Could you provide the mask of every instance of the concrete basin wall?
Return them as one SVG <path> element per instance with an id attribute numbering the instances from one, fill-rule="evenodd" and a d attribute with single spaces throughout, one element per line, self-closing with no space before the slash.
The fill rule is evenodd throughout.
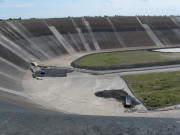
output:
<path id="1" fill-rule="evenodd" d="M 157 48 L 158 46 L 155 41 L 158 39 L 162 46 L 160 47 L 174 47 L 180 45 L 180 17 L 111 17 L 84 17 L 82 18 L 72 18 L 50 19 L 25 20 L 17 21 L 4 21 L 0 22 L 0 86 L 0 90 L 6 91 L 23 91 L 23 88 L 21 82 L 23 78 L 24 74 L 29 67 L 29 62 L 34 61 L 42 61 L 54 58 L 60 56 L 75 54 L 81 52 L 89 52 L 97 50 L 114 49 L 124 49 L 124 50 L 136 47 L 146 48 L 151 47 Z M 150 28 L 143 27 L 145 23 Z M 147 32 L 151 30 L 151 33 Z M 156 35 L 156 39 L 152 39 L 155 37 Z M 151 34 L 155 34 L 152 36 Z"/>

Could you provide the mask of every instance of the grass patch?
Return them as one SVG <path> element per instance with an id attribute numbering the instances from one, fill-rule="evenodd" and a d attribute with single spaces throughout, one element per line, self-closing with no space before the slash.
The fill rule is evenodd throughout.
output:
<path id="1" fill-rule="evenodd" d="M 118 52 L 104 53 L 94 54 L 83 57 L 79 60 L 78 59 L 77 64 L 84 66 L 109 66 L 120 65 L 137 64 L 141 64 L 155 62 L 166 62 L 171 61 L 180 60 L 180 53 L 167 53 L 161 52 L 143 51 L 130 51 L 128 52 Z"/>
<path id="2" fill-rule="evenodd" d="M 143 103 L 149 107 L 155 108 L 160 107 L 164 107 L 166 106 L 180 103 L 180 73 L 179 71 L 177 72 L 172 72 L 154 73 L 148 74 L 130 75 L 124 76 L 124 78 L 128 83 L 130 87 L 133 91 L 136 97 L 138 97 Z"/>

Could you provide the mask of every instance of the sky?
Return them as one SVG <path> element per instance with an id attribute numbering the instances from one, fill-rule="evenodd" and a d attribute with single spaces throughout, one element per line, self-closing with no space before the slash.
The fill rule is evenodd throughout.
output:
<path id="1" fill-rule="evenodd" d="M 70 17 L 89 16 L 102 16 L 106 15 L 109 16 L 120 15 L 124 16 L 145 15 L 176 15 L 180 16 L 180 0 L 0 0 L 0 19 L 15 18 L 16 18 L 20 17 L 25 19 L 28 18 L 46 18 L 61 17 L 65 17 L 72 16 Z"/>

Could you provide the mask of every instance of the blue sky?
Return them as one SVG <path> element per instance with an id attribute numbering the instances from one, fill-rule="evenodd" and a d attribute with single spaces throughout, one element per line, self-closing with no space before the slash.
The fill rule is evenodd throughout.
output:
<path id="1" fill-rule="evenodd" d="M 115 15 L 166 15 L 180 15 L 180 0 L 0 0 L 0 19 L 15 18 L 19 17 L 26 18 L 47 18 L 56 17 L 77 16 L 102 16 L 106 15 L 110 16 Z"/>

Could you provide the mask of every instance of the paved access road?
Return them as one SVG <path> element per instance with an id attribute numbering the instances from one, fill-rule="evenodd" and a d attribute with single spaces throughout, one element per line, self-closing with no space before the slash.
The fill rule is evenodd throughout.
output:
<path id="1" fill-rule="evenodd" d="M 115 117 L 93 116 L 66 115 L 58 113 L 48 112 L 35 111 L 30 109 L 26 109 L 13 105 L 7 104 L 9 103 L 0 102 L 0 135 L 180 135 L 180 119 L 156 118 L 147 118 L 125 117 Z M 5 107 L 7 109 L 2 109 Z"/>

